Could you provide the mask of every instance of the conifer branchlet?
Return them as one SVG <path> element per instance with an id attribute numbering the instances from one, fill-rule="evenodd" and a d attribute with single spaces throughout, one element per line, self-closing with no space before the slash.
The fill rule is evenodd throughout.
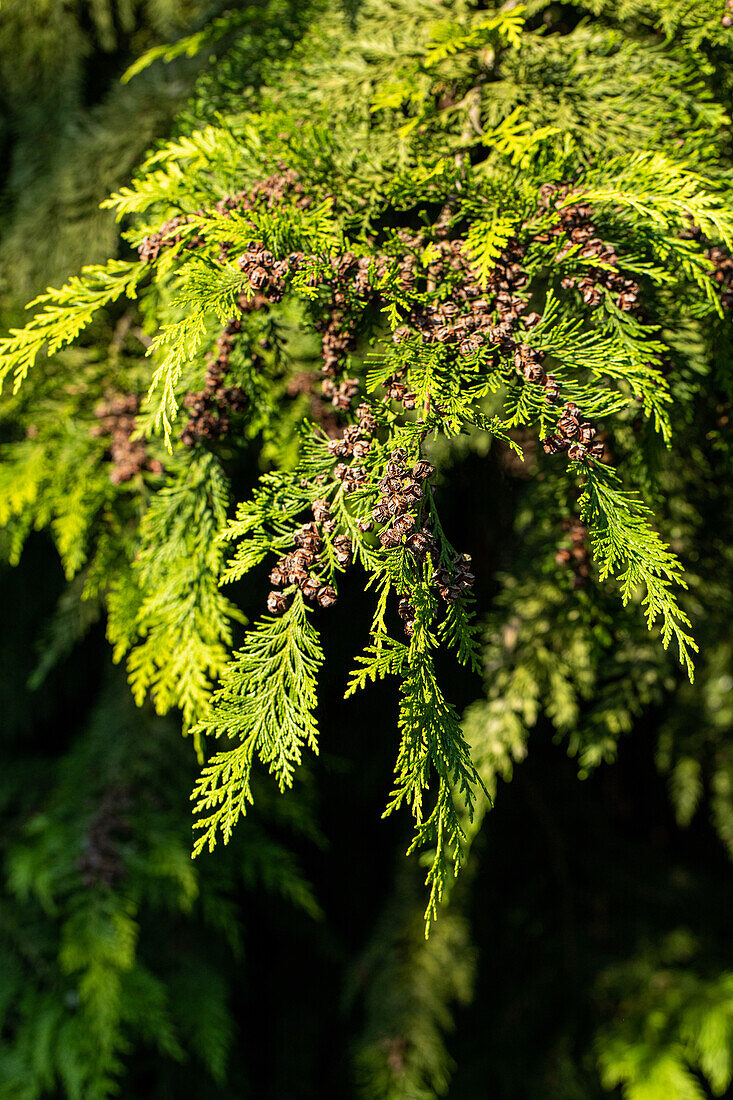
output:
<path id="1" fill-rule="evenodd" d="M 605 93 L 584 98 L 588 122 L 576 124 L 548 97 L 543 57 L 557 43 L 534 30 L 521 8 L 435 5 L 437 23 L 401 9 L 408 45 L 372 48 L 381 16 L 368 0 L 357 25 L 367 29 L 348 50 L 325 16 L 323 42 L 309 36 L 279 85 L 257 93 L 257 104 L 187 132 L 155 152 L 132 183 L 108 202 L 132 222 L 138 262 L 111 261 L 46 292 L 27 326 L 0 341 L 0 374 L 21 385 L 39 356 L 73 342 L 99 311 L 139 295 L 158 330 L 149 349 L 148 400 L 99 414 L 114 466 L 111 488 L 107 476 L 72 517 L 61 492 L 34 511 L 40 490 L 28 472 L 30 445 L 41 445 L 26 434 L 22 486 L 0 508 L 19 524 L 19 544 L 35 522 L 64 532 L 65 562 L 71 574 L 85 563 L 109 608 L 108 628 L 118 658 L 126 653 L 133 690 L 139 702 L 150 692 L 160 710 L 179 705 L 203 756 L 215 737 L 221 748 L 207 761 L 196 798 L 202 834 L 197 847 L 227 837 L 252 798 L 251 773 L 259 764 L 290 785 L 304 749 L 317 747 L 316 680 L 323 653 L 317 631 L 336 602 L 344 570 L 363 570 L 375 615 L 348 691 L 393 674 L 401 683 L 397 769 L 389 811 L 409 807 L 417 843 L 430 849 L 428 920 L 462 861 L 466 819 L 470 819 L 483 778 L 472 759 L 457 715 L 436 681 L 435 656 L 440 646 L 478 668 L 477 626 L 472 621 L 473 568 L 469 552 L 458 554 L 439 516 L 441 456 L 484 433 L 522 458 L 519 435 L 532 441 L 543 479 L 577 497 L 567 510 L 578 600 L 616 576 L 624 603 L 637 602 L 691 676 L 695 646 L 681 595 L 684 568 L 658 533 L 637 488 L 649 489 L 655 464 L 644 455 L 673 442 L 677 411 L 705 370 L 695 349 L 731 304 L 733 223 L 721 169 L 724 115 L 676 58 L 658 69 L 664 87 L 674 88 L 675 124 L 665 130 L 658 118 L 657 89 L 633 77 L 638 113 Z M 268 611 L 232 655 L 232 620 L 239 614 L 219 587 L 265 565 L 273 588 L 261 598 Z M 259 449 L 263 474 L 229 516 L 226 471 L 229 454 L 245 443 Z M 151 495 L 143 475 L 163 472 L 141 438 L 161 432 L 170 450 L 165 483 Z M 583 26 L 562 33 L 577 44 L 568 56 L 597 57 Z M 693 34 L 675 4 L 664 17 L 668 33 Z M 131 519 L 126 504 L 139 487 L 141 519 Z M 719 14 L 704 20 L 705 34 L 722 37 Z M 690 171 L 680 143 L 700 159 L 700 171 Z M 42 445 L 64 450 L 49 428 Z M 680 309 L 695 338 L 683 339 Z"/>

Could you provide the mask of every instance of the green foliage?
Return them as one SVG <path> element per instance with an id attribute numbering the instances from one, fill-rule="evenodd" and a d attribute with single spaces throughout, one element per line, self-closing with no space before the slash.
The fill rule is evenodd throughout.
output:
<path id="1" fill-rule="evenodd" d="M 669 937 L 656 960 L 647 953 L 639 958 L 603 975 L 600 980 L 603 995 L 623 998 L 619 1005 L 619 1018 L 597 1036 L 597 1050 L 603 1083 L 608 1089 L 620 1085 L 626 1100 L 658 1100 L 670 1096 L 695 1100 L 706 1095 L 698 1074 L 704 1078 L 714 1096 L 724 1096 L 733 1078 L 731 1051 L 733 1047 L 733 975 L 727 972 L 711 978 L 701 977 L 685 966 L 690 954 L 689 936 L 679 932 Z"/>
<path id="2" fill-rule="evenodd" d="M 195 853 L 207 845 L 213 850 L 218 830 L 226 843 L 248 802 L 252 802 L 251 771 L 255 755 L 275 777 L 281 790 L 292 785 L 294 768 L 301 762 L 303 748 L 317 749 L 316 728 L 313 712 L 316 702 L 316 674 L 324 659 L 317 633 L 310 624 L 302 597 L 298 595 L 284 615 L 278 618 L 264 618 L 248 635 L 246 644 L 223 673 L 221 687 L 215 694 L 206 724 L 195 728 L 194 732 L 211 736 L 235 738 L 241 742 L 235 749 L 217 752 L 207 763 L 194 792 L 195 812 L 203 815 L 194 823 L 201 832 L 196 842 Z"/>
<path id="3" fill-rule="evenodd" d="M 473 223 L 466 238 L 469 252 L 475 262 L 476 270 L 480 280 L 484 283 L 493 267 L 495 261 L 514 234 L 516 224 L 514 220 L 495 212 L 491 220 L 486 222 L 478 221 Z"/>
<path id="4" fill-rule="evenodd" d="M 427 877 L 430 893 L 426 914 L 427 930 L 436 918 L 446 885 L 451 860 L 456 874 L 461 866 L 463 833 L 459 806 L 464 805 L 472 818 L 475 785 L 480 782 L 461 729 L 458 714 L 445 700 L 437 683 L 429 650 L 435 642 L 417 625 L 407 658 L 407 672 L 403 681 L 399 720 L 401 739 L 396 768 L 396 782 L 386 813 L 391 813 L 405 804 L 409 805 L 416 824 L 415 837 L 409 851 L 428 844 L 436 850 Z M 439 781 L 435 803 L 429 813 L 423 807 L 424 792 L 430 786 L 433 768 Z"/>
<path id="5" fill-rule="evenodd" d="M 453 876 L 481 859 L 478 831 L 494 800 L 547 729 L 588 778 L 651 713 L 659 717 L 655 754 L 681 825 L 706 809 L 724 846 L 733 851 L 733 755 L 730 750 L 730 432 L 730 143 L 731 48 L 719 1 L 484 5 L 462 0 L 366 0 L 355 8 L 279 2 L 227 11 L 142 4 L 157 41 L 124 3 L 94 5 L 86 33 L 70 25 L 65 5 L 49 5 L 71 59 L 60 87 L 77 119 L 84 33 L 108 52 L 122 29 L 137 45 L 124 84 L 101 102 L 86 150 L 120 151 L 105 135 L 119 102 L 131 114 L 157 82 L 215 59 L 168 139 L 149 150 L 162 115 L 144 126 L 116 171 L 104 169 L 104 255 L 32 303 L 37 314 L 0 341 L 0 379 L 13 380 L 3 396 L 0 489 L 3 557 L 16 564 L 32 530 L 50 530 L 70 585 L 44 638 L 37 683 L 102 614 L 117 661 L 124 659 L 136 703 L 180 712 L 204 766 L 193 793 L 199 862 L 192 868 L 178 817 L 176 843 L 153 855 L 155 819 L 128 876 L 137 889 L 81 894 L 78 867 L 63 856 L 82 826 L 77 816 L 49 812 L 8 859 L 12 900 L 59 922 L 44 948 L 57 988 L 72 992 L 79 1010 L 70 1024 L 43 983 L 31 984 L 15 953 L 7 963 L 17 1036 L 0 1067 L 19 1095 L 108 1095 L 120 1076 L 132 1034 L 154 1033 L 166 1059 L 197 1051 L 215 1078 L 225 1081 L 228 1038 L 227 981 L 191 956 L 175 976 L 140 960 L 145 905 L 155 895 L 184 921 L 196 907 L 206 869 L 253 836 L 242 875 L 274 886 L 314 916 L 319 910 L 285 850 L 255 832 L 270 775 L 285 793 L 321 742 L 318 682 L 330 678 L 328 605 L 362 588 L 371 607 L 343 689 L 348 699 L 384 680 L 396 682 L 396 767 L 385 813 L 413 818 L 404 846 L 426 869 L 428 943 L 419 934 L 413 895 L 375 939 L 365 1033 L 356 1060 L 364 1096 L 428 1097 L 448 1090 L 450 1002 L 467 1000 L 472 960 Z M 730 1086 L 730 977 L 642 955 L 601 980 L 614 990 L 596 1040 L 601 1082 L 632 1099 L 701 1095 L 700 1074 L 718 1096 Z M 96 405 L 114 393 L 130 396 L 138 410 L 124 446 L 143 448 L 134 473 L 123 477 Z M 308 608 L 296 567 L 282 570 L 265 617 L 265 577 L 308 536 L 318 544 Z M 483 534 L 450 504 L 464 465 L 471 469 Z M 437 467 L 385 521 L 375 511 L 426 462 Z M 452 545 L 462 530 L 474 531 L 475 596 L 451 582 L 471 571 Z M 386 522 L 406 510 L 423 540 L 383 538 Z M 338 441 L 374 419 L 345 475 Z M 568 416 L 577 416 L 597 445 L 562 446 Z M 20 142 L 8 192 L 25 220 Z M 197 983 L 204 985 L 201 1013 L 175 1015 Z M 337 387 L 358 391 L 359 419 Z M 478 296 L 487 325 L 467 324 Z M 223 325 L 233 345 L 213 348 Z M 253 620 L 241 642 L 233 626 Z"/>
<path id="6" fill-rule="evenodd" d="M 165 36 L 176 35 L 193 26 L 210 11 L 206 0 L 147 0 L 100 0 L 81 6 L 55 0 L 29 5 L 20 0 L 5 0 L 0 28 L 0 95 L 4 104 L 0 138 L 4 153 L 3 186 L 2 292 L 5 306 L 16 307 L 51 281 L 63 280 L 83 264 L 102 263 L 117 251 L 118 237 L 112 217 L 98 209 L 99 203 L 133 171 L 151 144 L 167 132 L 191 90 L 195 74 L 185 61 L 122 89 L 118 83 L 119 65 Z"/>
<path id="7" fill-rule="evenodd" d="M 145 214 L 150 221 L 130 236 L 136 243 L 167 214 L 183 209 L 187 219 L 166 249 L 165 230 L 148 299 L 159 330 L 150 348 L 154 363 L 143 430 L 161 430 L 169 448 L 182 391 L 214 323 L 227 321 L 247 284 L 235 263 L 218 261 L 211 248 L 238 255 L 255 233 L 278 258 L 298 250 L 308 258 L 303 271 L 287 278 L 287 288 L 313 323 L 319 315 L 333 257 L 348 246 L 384 265 L 370 276 L 391 332 L 420 307 L 439 304 L 461 287 L 455 264 L 438 286 L 431 272 L 441 256 L 435 224 L 412 261 L 424 283 L 400 285 L 388 258 L 400 259 L 400 236 L 381 227 L 379 205 L 370 203 L 358 223 L 359 193 L 351 191 L 352 166 L 336 150 L 357 147 L 362 119 L 369 117 L 374 156 L 369 170 L 372 195 L 383 194 L 398 220 L 409 205 L 446 201 L 452 224 L 461 227 L 478 282 L 486 284 L 507 248 L 522 248 L 532 294 L 544 299 L 542 323 L 525 337 L 528 347 L 551 359 L 561 392 L 587 416 L 628 420 L 637 398 L 667 441 L 671 438 L 671 386 L 657 365 L 665 351 L 659 325 L 628 316 L 605 295 L 596 315 L 582 312 L 557 283 L 584 271 L 584 255 L 572 239 L 559 251 L 552 245 L 551 214 L 537 201 L 542 183 L 562 175 L 575 181 L 554 210 L 590 202 L 615 240 L 626 274 L 660 289 L 658 320 L 664 319 L 663 289 L 694 299 L 699 322 L 720 308 L 704 273 L 703 246 L 672 244 L 692 218 L 703 235 L 729 246 L 733 229 L 710 152 L 694 173 L 671 157 L 671 146 L 650 135 L 651 147 L 604 157 L 593 153 L 570 128 L 562 151 L 550 153 L 563 127 L 546 128 L 541 138 L 511 102 L 511 78 L 506 78 L 507 114 L 490 119 L 477 79 L 504 54 L 520 54 L 533 39 L 520 8 L 488 14 L 462 9 L 438 21 L 407 20 L 406 35 L 412 46 L 375 48 L 368 37 L 382 16 L 377 3 L 361 12 L 356 42 L 344 50 L 331 14 L 281 71 L 289 95 L 286 113 L 266 87 L 256 108 L 180 137 L 148 159 L 137 181 L 110 200 L 120 216 Z M 420 842 L 436 844 L 429 911 L 433 916 L 446 878 L 446 850 L 459 867 L 461 834 L 452 791 L 469 806 L 476 780 L 456 716 L 436 685 L 430 653 L 444 637 L 465 661 L 471 651 L 470 620 L 462 604 L 449 626 L 438 628 L 428 575 L 422 578 L 403 551 L 383 552 L 357 527 L 376 500 L 376 484 L 394 447 L 405 446 L 415 459 L 418 436 L 487 426 L 501 439 L 521 427 L 545 436 L 556 427 L 541 388 L 518 380 L 511 357 L 496 343 L 469 353 L 450 344 L 421 345 L 419 338 L 385 342 L 368 305 L 352 303 L 353 324 L 379 343 L 365 385 L 375 397 L 394 374 L 413 392 L 418 418 L 380 417 L 383 437 L 364 463 L 368 481 L 362 493 L 333 496 L 339 530 L 380 591 L 371 646 L 382 652 L 389 594 L 414 591 L 419 615 L 403 668 L 374 661 L 354 684 L 397 670 L 404 681 L 396 787 L 389 808 L 411 805 Z M 211 590 L 219 565 L 182 549 L 187 507 L 196 513 L 194 477 L 178 496 L 157 495 L 161 506 L 185 501 L 176 535 L 155 504 L 141 528 L 142 549 L 138 583 L 149 590 L 137 615 L 137 630 L 147 638 L 130 655 L 131 677 L 138 701 L 152 688 L 159 710 L 180 704 L 187 724 L 203 712 L 207 679 L 223 670 L 227 609 Z M 303 744 L 315 745 L 309 664 L 297 670 L 297 645 L 305 662 L 316 653 L 300 612 L 283 620 L 298 630 L 286 640 L 257 632 L 227 674 L 210 716 L 196 732 L 238 737 L 242 744 L 208 765 L 198 807 L 218 810 L 204 834 L 210 845 L 222 813 L 226 837 L 250 797 L 249 770 L 256 751 L 286 786 Z M 611 471 L 590 457 L 568 471 L 585 485 L 580 507 L 602 580 L 618 572 L 624 604 L 640 592 L 649 628 L 659 619 L 664 647 L 674 638 L 690 677 L 695 644 L 675 590 L 684 584 L 682 567 L 649 523 L 647 505 L 620 487 Z M 41 297 L 45 309 L 0 347 L 2 369 L 20 384 L 44 343 L 52 353 L 76 336 L 100 307 L 138 291 L 143 267 L 115 261 Z M 311 202 L 250 202 L 245 215 L 211 205 L 230 179 L 244 186 L 280 157 L 297 169 Z M 268 552 L 286 547 L 284 527 L 265 532 L 270 515 L 230 527 L 226 537 L 242 539 L 234 575 L 240 576 Z M 334 470 L 311 432 L 294 479 L 320 479 L 318 493 L 334 494 Z M 255 672 L 264 652 L 290 669 L 281 694 L 270 700 Z M 363 78 L 338 118 L 329 116 L 333 87 L 349 85 L 357 58 Z M 114 587 L 111 635 L 124 651 L 134 632 L 115 625 L 115 606 L 130 604 Z M 327 59 L 332 78 L 326 88 L 316 82 L 308 51 Z M 209 543 L 224 526 L 224 507 L 216 505 L 202 539 Z M 444 564 L 452 555 L 432 506 L 429 515 Z M 434 774 L 437 785 L 433 809 L 423 812 L 423 795 Z M 307 684 L 291 718 L 284 701 L 301 687 L 300 670 Z M 293 517 L 309 500 L 296 494 L 284 508 Z M 379 248 L 362 234 L 370 222 L 384 237 Z M 306 106 L 310 117 L 295 149 L 288 134 L 303 123 Z M 472 147 L 490 150 L 474 167 L 464 154 Z M 451 80 L 451 102 L 441 109 L 435 96 Z M 372 93 L 400 81 L 400 97 Z M 330 163 L 328 191 L 319 165 L 324 154 Z M 444 156 L 450 149 L 458 155 L 452 178 Z M 406 102 L 408 123 L 394 114 Z M 185 591 L 195 577 L 192 606 Z M 502 196 L 514 185 L 510 207 Z"/>
<path id="8" fill-rule="evenodd" d="M 65 345 L 71 343 L 90 322 L 98 311 L 116 301 L 124 294 L 133 297 L 142 272 L 141 265 L 123 261 L 110 261 L 103 267 L 89 267 L 59 290 L 50 288 L 31 303 L 30 307 L 43 304 L 44 308 L 24 329 L 12 330 L 9 336 L 3 339 L 0 349 L 3 365 L 0 382 L 11 374 L 16 392 L 44 347 L 52 355 Z"/>
<path id="9" fill-rule="evenodd" d="M 445 911 L 428 940 L 423 935 L 414 869 L 408 864 L 400 875 L 393 898 L 356 968 L 368 977 L 361 987 L 355 985 L 350 996 L 363 1002 L 367 1021 L 354 1056 L 354 1072 L 360 1096 L 367 1100 L 426 1100 L 447 1094 L 453 1064 L 443 1038 L 453 1025 L 450 1005 L 469 1001 L 475 962 L 466 922 L 457 911 Z"/>
<path id="10" fill-rule="evenodd" d="M 216 536 L 226 517 L 228 495 L 223 473 L 212 455 L 202 454 L 152 497 L 141 527 L 141 541 L 129 577 L 124 575 L 110 594 L 109 638 L 115 643 L 115 657 L 118 661 L 132 645 L 128 661 L 129 680 L 136 701 L 141 705 L 149 692 L 159 713 L 163 714 L 178 706 L 188 727 L 205 709 L 212 681 L 223 671 L 232 639 L 231 620 L 241 617 L 236 607 L 224 597 L 218 586 L 222 555 Z"/>
<path id="11" fill-rule="evenodd" d="M 172 726 L 162 726 L 134 711 L 116 686 L 111 687 L 61 762 L 49 761 L 31 797 L 22 789 L 26 763 L 19 759 L 5 773 L 1 792 L 4 815 L 21 799 L 26 820 L 2 856 L 5 888 L 0 914 L 5 932 L 0 990 L 4 1024 L 0 1055 L 0 1079 L 3 1095 L 41 1098 L 58 1089 L 70 1098 L 102 1098 L 116 1094 L 131 1051 L 152 1039 L 161 1059 L 179 1063 L 195 1058 L 187 1073 L 204 1088 L 207 1075 L 223 1080 L 233 1037 L 230 982 L 225 972 L 239 952 L 240 929 L 231 901 L 239 882 L 266 888 L 313 912 L 315 905 L 308 886 L 286 849 L 253 830 L 215 871 L 190 863 L 186 814 L 176 800 L 177 781 L 190 770 L 190 762 Z M 221 937 L 221 952 L 206 951 L 207 942 L 217 932 Z"/>
<path id="12" fill-rule="evenodd" d="M 673 636 L 679 648 L 680 658 L 686 666 L 691 680 L 694 673 L 690 650 L 697 651 L 697 646 L 684 628 L 689 626 L 689 619 L 670 595 L 670 585 L 684 583 L 681 565 L 650 526 L 647 518 L 648 511 L 643 504 L 617 489 L 612 476 L 598 468 L 591 468 L 588 479 L 588 487 L 579 502 L 581 517 L 590 527 L 593 552 L 599 566 L 599 577 L 601 581 L 623 567 L 620 579 L 623 602 L 628 603 L 643 585 L 645 595 L 642 601 L 650 630 L 657 618 L 662 617 L 662 643 L 666 647 Z"/>

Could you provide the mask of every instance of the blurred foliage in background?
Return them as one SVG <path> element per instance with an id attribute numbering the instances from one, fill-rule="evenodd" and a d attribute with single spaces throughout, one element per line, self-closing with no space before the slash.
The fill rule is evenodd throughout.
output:
<path id="1" fill-rule="evenodd" d="M 727 1095 L 733 1077 L 733 623 L 730 319 L 649 288 L 649 309 L 664 342 L 674 394 L 672 450 L 657 449 L 639 411 L 618 422 L 613 443 L 631 483 L 646 491 L 687 571 L 685 602 L 701 650 L 694 685 L 647 631 L 640 612 L 588 569 L 587 552 L 568 518 L 577 498 L 569 480 L 559 486 L 531 444 L 522 464 L 508 443 L 479 431 L 434 445 L 435 496 L 445 530 L 472 553 L 477 576 L 481 676 L 446 667 L 451 696 L 493 806 L 484 800 L 467 831 L 465 869 L 424 939 L 424 866 L 411 856 L 408 823 L 380 817 L 394 759 L 396 691 L 379 682 L 358 703 L 342 699 L 352 655 L 361 649 L 371 607 L 358 576 L 346 575 L 324 631 L 320 756 L 300 767 L 298 782 L 279 795 L 267 780 L 255 779 L 256 807 L 240 822 L 228 844 L 192 861 L 190 791 L 198 770 L 193 737 L 181 738 L 176 704 L 189 720 L 180 635 L 162 630 L 152 598 L 136 619 L 138 649 L 127 671 L 141 703 L 150 687 L 156 703 L 137 707 L 105 637 L 109 579 L 140 560 L 141 529 L 200 535 L 172 569 L 152 538 L 143 543 L 141 567 L 150 595 L 172 581 L 184 598 L 209 574 L 217 579 L 220 553 L 212 537 L 266 467 L 292 465 L 309 392 L 294 385 L 320 355 L 297 307 L 287 303 L 263 337 L 287 347 L 292 370 L 272 383 L 271 406 L 245 439 L 168 457 L 159 439 L 146 452 L 148 465 L 126 484 L 115 483 L 107 443 L 90 431 L 111 394 L 144 394 L 151 378 L 146 354 L 158 317 L 171 307 L 164 284 L 141 303 L 124 302 L 95 318 L 79 344 L 41 362 L 30 386 L 0 405 L 0 711 L 3 894 L 0 901 L 0 1099 L 196 1096 L 307 1100 L 681 1100 Z M 450 121 L 419 114 L 436 93 L 421 51 L 433 25 L 431 64 L 472 48 L 486 4 L 373 0 L 345 5 L 275 0 L 263 4 L 211 4 L 204 0 L 4 0 L 0 14 L 0 299 L 4 329 L 17 325 L 26 300 L 86 264 L 135 255 L 111 211 L 100 207 L 151 150 L 198 127 L 238 133 L 235 122 L 266 103 L 260 132 L 247 119 L 253 178 L 272 155 L 290 157 L 328 191 L 342 187 L 367 225 L 383 196 L 371 177 L 409 189 L 409 174 L 377 125 L 365 120 L 388 111 L 409 137 L 417 116 L 431 143 L 467 141 L 522 109 L 532 132 L 554 126 L 547 155 L 588 161 L 628 153 L 630 147 L 684 156 L 731 206 L 733 34 L 719 0 L 530 2 L 514 48 L 483 44 L 481 66 L 501 65 L 471 99 L 459 59 L 441 87 Z M 243 619 L 255 620 L 266 582 L 259 573 L 232 586 L 231 645 L 240 645 Z M 221 178 L 201 150 L 181 185 L 197 195 L 249 187 L 253 181 Z M 505 134 L 518 190 L 532 154 L 510 127 Z M 292 136 L 289 97 L 312 109 L 312 128 Z M 319 129 L 325 102 L 345 117 L 331 144 Z M 214 677 L 227 660 L 219 635 L 205 639 Z M 200 388 L 204 357 L 184 372 L 181 390 Z M 177 210 L 175 196 L 147 215 L 158 224 Z"/>

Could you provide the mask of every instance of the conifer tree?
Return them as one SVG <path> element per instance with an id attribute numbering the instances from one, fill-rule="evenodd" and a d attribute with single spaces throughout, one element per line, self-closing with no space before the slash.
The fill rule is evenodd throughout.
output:
<path id="1" fill-rule="evenodd" d="M 4 557 L 17 564 L 33 530 L 50 531 L 69 584 L 46 638 L 42 672 L 99 618 L 138 705 L 178 715 L 200 770 L 193 786 L 194 868 L 229 867 L 224 845 L 244 845 L 279 788 L 286 810 L 326 736 L 318 706 L 342 606 L 364 588 L 369 612 L 341 689 L 350 706 L 384 679 L 395 685 L 395 713 L 379 727 L 397 748 L 383 814 L 411 820 L 408 856 L 365 956 L 364 1029 L 353 1060 L 362 1096 L 425 1097 L 447 1093 L 452 1062 L 446 1045 L 453 1003 L 467 1001 L 474 967 L 466 913 L 494 798 L 543 735 L 556 738 L 586 778 L 616 758 L 621 740 L 655 714 L 656 757 L 680 824 L 706 805 L 722 845 L 733 846 L 733 756 L 730 751 L 730 309 L 733 304 L 730 117 L 733 16 L 719 0 L 492 4 L 455 0 L 366 0 L 355 7 L 269 4 L 255 33 L 248 9 L 220 12 L 183 40 L 145 53 L 128 72 L 130 88 L 184 58 L 219 49 L 174 128 L 101 205 L 119 218 L 123 243 L 34 299 L 31 318 L 0 339 L 0 377 L 4 382 L 0 515 Z M 626 1098 L 723 1095 L 731 1083 L 731 973 L 689 933 L 667 928 L 654 948 L 599 962 L 594 980 L 603 1018 L 588 1042 L 591 1071 L 562 1070 L 566 1095 L 619 1087 Z M 109 911 L 100 918 L 123 930 L 94 976 L 96 944 L 62 928 L 58 967 L 67 976 L 83 971 L 78 994 L 99 1028 L 94 1057 L 84 1047 L 37 1070 L 36 1096 L 60 1079 L 70 1095 L 106 1095 L 117 1072 L 125 1026 L 156 1031 L 163 1054 L 178 1057 L 182 1039 L 148 970 L 137 1021 L 126 1007 L 120 972 L 137 974 L 132 913 Z M 44 831 L 10 858 L 11 886 L 20 902 L 75 889 L 42 880 Z M 493 493 L 504 505 L 468 522 L 450 502 L 463 468 L 473 471 L 475 510 Z M 283 889 L 313 914 L 316 902 L 280 847 Z M 104 795 L 86 835 L 114 849 L 119 797 L 109 825 Z M 20 1010 L 18 1050 L 34 1049 L 41 1007 Z M 48 843 L 63 844 L 67 808 L 48 816 Z M 87 751 L 79 746 L 65 761 L 58 803 Z M 225 1073 L 222 1043 L 210 1050 L 214 1075 Z M 132 761 L 140 729 L 121 736 Z M 189 1032 L 191 1046 L 208 1050 L 210 1039 Z"/>

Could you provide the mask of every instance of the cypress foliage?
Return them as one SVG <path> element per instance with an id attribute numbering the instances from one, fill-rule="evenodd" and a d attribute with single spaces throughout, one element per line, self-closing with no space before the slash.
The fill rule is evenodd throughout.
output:
<path id="1" fill-rule="evenodd" d="M 129 1034 L 153 1035 L 166 1058 L 198 1050 L 215 1078 L 226 1080 L 226 983 L 218 971 L 207 994 L 223 1028 L 215 1037 L 177 1020 L 167 1007 L 176 983 L 136 955 L 138 915 L 159 895 L 185 921 L 198 891 L 213 903 L 266 862 L 277 888 L 313 915 L 318 907 L 285 848 L 258 832 L 261 812 L 304 818 L 297 777 L 331 735 L 319 701 L 343 604 L 365 620 L 339 691 L 348 699 L 393 683 L 396 709 L 378 728 L 395 748 L 392 784 L 384 777 L 384 816 L 411 820 L 407 856 L 362 964 L 368 977 L 353 984 L 363 1028 L 352 1063 L 362 1096 L 417 1097 L 447 1094 L 453 1062 L 447 1046 L 453 1003 L 468 1002 L 475 967 L 467 917 L 480 886 L 491 807 L 520 762 L 554 738 L 586 779 L 624 752 L 623 739 L 654 719 L 655 758 L 682 826 L 705 805 L 722 845 L 733 845 L 733 756 L 730 751 L 730 317 L 733 277 L 730 159 L 731 17 L 719 0 L 505 5 L 443 0 L 365 0 L 356 9 L 272 3 L 255 26 L 250 9 L 187 13 L 189 36 L 141 55 L 97 117 L 183 59 L 219 51 L 166 141 L 159 142 L 102 204 L 123 226 L 75 275 L 35 297 L 32 318 L 1 337 L 0 547 L 16 565 L 34 529 L 50 532 L 69 584 L 45 639 L 37 681 L 100 617 L 138 705 L 180 714 L 189 742 L 173 747 L 166 724 L 120 718 L 120 784 L 145 750 L 145 784 L 195 753 L 193 867 L 182 863 L 182 791 L 149 820 L 99 763 L 124 707 L 117 697 L 69 750 L 32 839 L 7 859 L 13 905 L 61 906 L 64 915 L 44 949 L 58 971 L 16 1015 L 7 1086 L 32 1079 L 31 1097 L 61 1084 L 69 1095 L 108 1095 L 120 1074 Z M 502 1086 L 506 1095 L 594 1095 L 617 1086 L 628 1099 L 723 1095 L 731 1082 L 733 1006 L 729 965 L 688 929 L 664 927 L 612 957 L 600 951 L 584 976 L 598 1007 L 582 1067 L 555 1052 L 549 1079 Z M 118 891 L 124 797 L 143 833 Z M 81 843 L 108 870 L 100 896 L 84 893 L 85 856 L 64 866 Z M 99 7 L 94 30 L 104 48 L 128 9 Z M 83 773 L 99 805 L 88 821 L 68 798 Z M 80 1011 L 70 1024 L 58 1007 L 62 982 L 73 983 Z M 156 124 L 138 133 L 119 175 L 152 139 Z M 153 30 L 173 31 L 171 11 L 151 5 Z M 22 225 L 21 173 L 7 182 Z M 178 838 L 156 865 L 157 832 Z M 482 515 L 490 477 L 501 506 Z"/>

